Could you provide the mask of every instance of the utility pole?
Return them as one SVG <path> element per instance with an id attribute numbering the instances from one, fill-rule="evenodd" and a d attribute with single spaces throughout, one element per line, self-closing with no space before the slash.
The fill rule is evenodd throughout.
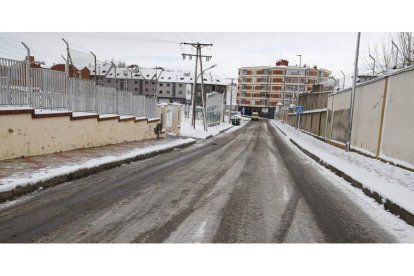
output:
<path id="1" fill-rule="evenodd" d="M 31 66 L 30 57 L 30 48 L 23 42 L 20 43 L 25 47 L 27 51 L 26 64 L 26 81 L 27 93 L 27 97 L 29 105 L 32 105 L 31 99 L 32 93 L 32 88 L 30 82 L 30 64 Z"/>
<path id="2" fill-rule="evenodd" d="M 351 149 L 351 144 L 352 124 L 353 114 L 354 102 L 356 85 L 358 70 L 359 47 L 360 45 L 360 37 L 361 33 L 359 32 L 358 31 L 357 39 L 356 50 L 354 66 L 354 70 L 353 81 L 352 86 L 350 103 L 349 116 L 349 117 L 348 140 L 346 144 L 346 150 L 348 153 Z"/>
<path id="3" fill-rule="evenodd" d="M 230 93 L 229 111 L 229 123 L 231 123 L 231 116 L 232 102 L 233 90 L 234 80 L 237 78 L 226 78 L 230 80 L 231 80 Z"/>
<path id="4" fill-rule="evenodd" d="M 194 43 L 190 43 L 184 42 L 185 43 L 181 43 L 181 45 L 189 45 L 195 48 L 196 48 L 196 54 L 188 54 L 184 53 L 182 54 L 183 58 L 189 57 L 190 61 L 194 56 L 196 58 L 195 67 L 194 83 L 192 89 L 192 125 L 195 130 L 195 120 L 196 102 L 195 97 L 196 99 L 196 91 L 198 75 L 197 74 L 198 66 L 198 62 L 200 62 L 201 80 L 202 78 L 201 85 L 201 89 L 203 106 L 204 128 L 207 132 L 206 115 L 206 107 L 205 105 L 206 97 L 204 89 L 204 77 L 202 67 L 202 58 L 206 58 L 206 62 L 210 60 L 212 56 L 210 56 L 202 55 L 202 53 L 201 49 L 204 47 L 209 46 L 213 46 L 213 44 Z"/>

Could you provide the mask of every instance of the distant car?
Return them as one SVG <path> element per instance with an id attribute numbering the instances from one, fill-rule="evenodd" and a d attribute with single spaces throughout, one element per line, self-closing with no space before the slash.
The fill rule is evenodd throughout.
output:
<path id="1" fill-rule="evenodd" d="M 254 120 L 258 120 L 259 116 L 258 112 L 252 112 L 251 120 L 253 121 Z"/>
<path id="2" fill-rule="evenodd" d="M 231 121 L 233 126 L 234 125 L 240 125 L 241 121 L 241 116 L 239 112 L 232 112 Z"/>

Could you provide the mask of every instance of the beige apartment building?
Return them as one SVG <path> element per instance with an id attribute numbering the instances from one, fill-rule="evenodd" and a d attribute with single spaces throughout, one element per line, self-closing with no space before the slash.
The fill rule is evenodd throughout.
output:
<path id="1" fill-rule="evenodd" d="M 325 81 L 329 79 L 331 71 L 324 69 L 318 69 L 317 66 L 310 67 L 306 66 L 289 66 L 288 60 L 280 60 L 276 62 L 276 66 L 261 66 L 243 67 L 239 69 L 238 86 L 237 100 L 238 110 L 249 116 L 253 111 L 257 111 L 261 117 L 273 118 L 276 106 L 287 106 L 291 103 L 294 103 L 297 93 L 309 93 L 313 85 Z"/>

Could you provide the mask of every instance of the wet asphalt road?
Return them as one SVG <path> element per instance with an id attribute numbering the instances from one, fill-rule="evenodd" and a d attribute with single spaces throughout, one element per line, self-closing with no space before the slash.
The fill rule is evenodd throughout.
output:
<path id="1" fill-rule="evenodd" d="M 181 243 L 197 242 L 234 243 L 359 242 L 395 242 L 392 238 L 363 212 L 325 177 L 309 165 L 309 160 L 295 151 L 267 121 L 249 122 L 249 124 L 243 128 L 185 149 L 176 150 L 150 159 L 129 164 L 47 189 L 26 197 L 0 210 L 0 242 L 145 242 L 158 243 L 162 242 Z"/>

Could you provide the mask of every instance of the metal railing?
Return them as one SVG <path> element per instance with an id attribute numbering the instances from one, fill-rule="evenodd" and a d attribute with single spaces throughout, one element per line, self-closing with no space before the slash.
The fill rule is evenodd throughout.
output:
<path id="1" fill-rule="evenodd" d="M 0 58 L 0 105 L 14 105 L 23 106 L 29 104 L 28 97 L 29 87 L 28 83 L 28 79 L 26 76 L 26 63 L 21 61 L 17 61 L 8 59 Z"/>
<path id="2" fill-rule="evenodd" d="M 53 109 L 68 109 L 70 106 L 68 100 L 68 95 L 66 92 L 66 74 L 63 72 L 55 71 L 39 68 L 30 68 L 29 73 L 29 80 L 28 99 L 27 101 L 29 105 L 36 108 Z"/>
<path id="3" fill-rule="evenodd" d="M 110 87 L 96 86 L 93 81 L 73 78 L 69 78 L 65 72 L 55 71 L 42 68 L 29 68 L 29 64 L 23 61 L 19 61 L 2 58 L 0 58 L 0 106 L 26 106 L 34 108 L 67 110 L 89 112 L 97 112 L 101 114 L 113 114 L 155 117 L 156 104 L 155 99 L 139 95 L 134 95 L 130 92 L 124 91 L 117 91 L 116 88 Z"/>

